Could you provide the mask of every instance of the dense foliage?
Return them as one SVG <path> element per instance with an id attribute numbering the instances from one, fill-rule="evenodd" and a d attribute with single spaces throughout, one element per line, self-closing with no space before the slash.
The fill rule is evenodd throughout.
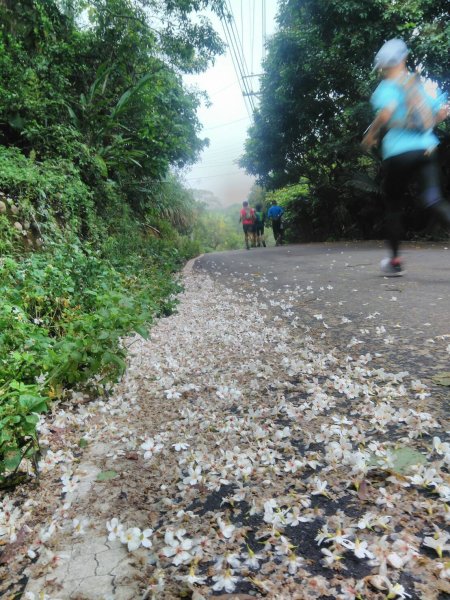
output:
<path id="1" fill-rule="evenodd" d="M 200 97 L 184 88 L 181 75 L 203 70 L 223 46 L 209 22 L 196 14 L 206 7 L 221 13 L 223 0 L 0 0 L 0 292 L 2 299 L 0 310 L 0 485 L 21 466 L 24 457 L 34 460 L 39 449 L 36 428 L 40 414 L 49 408 L 51 399 L 66 397 L 68 389 L 78 385 L 99 386 L 115 379 L 123 371 L 125 352 L 120 338 L 133 331 L 145 335 L 153 317 L 171 311 L 178 286 L 172 275 L 185 260 L 201 251 L 194 235 L 199 207 L 171 172 L 195 161 L 206 141 L 200 139 L 196 108 Z"/>
<path id="2" fill-rule="evenodd" d="M 377 83 L 376 76 L 371 70 L 374 55 L 385 39 L 403 37 L 411 49 L 411 66 L 422 64 L 425 76 L 431 76 L 445 92 L 450 90 L 449 72 L 450 68 L 450 19 L 446 0 L 406 0 L 399 2 L 380 0 L 365 2 L 357 0 L 283 0 L 279 4 L 278 21 L 279 29 L 269 43 L 262 84 L 260 109 L 250 130 L 241 164 L 263 184 L 272 190 L 296 185 L 306 178 L 309 184 L 308 200 L 301 195 L 291 214 L 295 214 L 294 224 L 302 222 L 302 239 L 322 239 L 330 237 L 380 237 L 382 224 L 379 158 L 362 154 L 359 145 L 362 135 L 372 118 L 368 100 Z M 448 124 L 441 127 L 443 165 L 448 165 L 450 156 Z M 412 230 L 424 220 L 419 209 L 411 209 L 408 222 Z"/>

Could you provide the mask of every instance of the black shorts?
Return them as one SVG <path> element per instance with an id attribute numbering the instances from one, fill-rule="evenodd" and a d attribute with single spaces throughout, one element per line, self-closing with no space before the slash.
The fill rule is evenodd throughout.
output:
<path id="1" fill-rule="evenodd" d="M 264 235 L 264 224 L 258 224 L 258 222 L 255 226 L 255 231 L 256 235 Z"/>
<path id="2" fill-rule="evenodd" d="M 443 199 L 441 190 L 440 173 L 436 153 L 429 154 L 422 150 L 418 151 L 412 151 L 390 157 L 383 162 L 385 178 L 384 181 L 384 190 L 388 209 L 395 211 L 401 209 L 408 186 L 412 181 L 416 180 L 419 185 L 419 189 L 420 199 L 425 208 L 431 207 L 435 204 Z"/>
<path id="3" fill-rule="evenodd" d="M 250 233 L 254 233 L 255 229 L 255 225 L 253 224 L 243 224 L 243 230 L 245 234 Z"/>

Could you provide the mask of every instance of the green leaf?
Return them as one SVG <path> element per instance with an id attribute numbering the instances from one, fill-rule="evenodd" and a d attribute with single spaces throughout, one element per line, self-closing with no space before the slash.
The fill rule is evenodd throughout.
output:
<path id="1" fill-rule="evenodd" d="M 68 111 L 70 117 L 74 123 L 74 124 L 78 124 L 78 119 L 75 112 L 73 110 L 69 105 L 66 105 L 66 107 Z"/>
<path id="2" fill-rule="evenodd" d="M 118 101 L 111 115 L 112 118 L 116 117 L 121 111 L 125 108 L 133 94 L 135 93 L 153 77 L 154 77 L 153 73 L 148 73 L 139 80 L 136 85 L 129 89 L 124 92 Z"/>
<path id="3" fill-rule="evenodd" d="M 134 90 L 130 89 L 126 91 L 122 94 L 122 95 L 117 103 L 111 116 L 114 117 L 120 113 L 120 112 L 126 105 L 132 95 L 133 91 Z"/>
<path id="4" fill-rule="evenodd" d="M 102 330 L 104 331 L 100 331 L 97 337 L 98 337 L 99 340 L 105 340 L 109 338 L 110 336 L 110 332 L 106 330 Z"/>
<path id="5" fill-rule="evenodd" d="M 109 470 L 98 473 L 96 480 L 101 482 L 110 480 L 115 478 L 119 475 L 116 471 L 112 470 Z"/>
<path id="6" fill-rule="evenodd" d="M 84 448 L 88 446 L 88 440 L 84 439 L 86 438 L 81 438 L 78 443 L 78 445 L 80 448 Z"/>
<path id="7" fill-rule="evenodd" d="M 28 415 L 25 417 L 25 421 L 31 425 L 35 425 L 38 423 L 39 419 L 38 415 L 34 414 L 30 414 L 32 415 Z"/>
<path id="8" fill-rule="evenodd" d="M 20 464 L 22 460 L 22 455 L 20 451 L 17 451 L 13 454 L 8 456 L 3 462 L 3 463 L 6 468 L 7 469 L 12 471 L 16 469 Z"/>
<path id="9" fill-rule="evenodd" d="M 110 352 L 105 352 L 104 356 L 103 357 L 103 363 L 111 363 L 116 364 L 119 368 L 122 373 L 126 370 L 126 364 L 124 360 L 119 356 Z"/>
<path id="10" fill-rule="evenodd" d="M 432 377 L 432 381 L 438 385 L 448 387 L 450 387 L 450 372 L 442 372 L 437 374 Z"/>
<path id="11" fill-rule="evenodd" d="M 136 333 L 137 333 L 146 340 L 149 338 L 149 333 L 147 328 L 140 326 L 135 326 L 134 329 Z"/>
<path id="12" fill-rule="evenodd" d="M 9 125 L 15 129 L 21 131 L 24 129 L 26 122 L 24 118 L 23 118 L 17 113 L 15 116 L 10 119 L 9 120 Z"/>
<path id="13" fill-rule="evenodd" d="M 422 454 L 413 448 L 405 447 L 399 447 L 393 451 L 394 461 L 393 471 L 402 474 L 409 472 L 412 466 L 426 464 L 426 457 Z"/>

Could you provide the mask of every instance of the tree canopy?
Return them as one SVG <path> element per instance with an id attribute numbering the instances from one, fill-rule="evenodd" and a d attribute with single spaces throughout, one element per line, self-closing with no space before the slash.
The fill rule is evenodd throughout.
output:
<path id="1" fill-rule="evenodd" d="M 148 191 L 148 182 L 164 178 L 170 165 L 180 167 L 194 162 L 206 142 L 199 138 L 200 125 L 195 112 L 200 98 L 183 87 L 182 74 L 203 70 L 223 48 L 220 38 L 205 18 L 193 19 L 191 14 L 209 6 L 214 11 L 222 11 L 223 0 L 1 0 L 0 5 L 0 117 L 0 142 L 5 145 L 14 145 L 38 157 L 62 156 L 74 161 L 88 181 L 100 177 L 114 179 L 134 200 L 142 188 Z"/>

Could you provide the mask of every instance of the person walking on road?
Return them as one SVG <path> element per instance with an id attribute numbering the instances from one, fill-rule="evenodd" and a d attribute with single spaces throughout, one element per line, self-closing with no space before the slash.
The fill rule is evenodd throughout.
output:
<path id="1" fill-rule="evenodd" d="M 245 245 L 247 250 L 251 249 L 250 248 L 250 243 L 254 248 L 255 244 L 255 223 L 256 219 L 255 214 L 255 210 L 249 206 L 248 200 L 243 202 L 243 207 L 240 211 L 240 217 L 239 222 L 241 222 L 243 226 L 244 235 L 245 239 Z"/>
<path id="2" fill-rule="evenodd" d="M 255 208 L 255 219 L 256 217 L 255 226 L 255 238 L 256 244 L 259 248 L 261 245 L 266 248 L 265 236 L 264 238 L 265 222 L 266 216 L 261 204 L 257 204 Z"/>
<path id="3" fill-rule="evenodd" d="M 282 240 L 283 229 L 282 216 L 285 210 L 280 206 L 278 205 L 276 200 L 274 199 L 271 206 L 268 211 L 267 216 L 271 220 L 273 233 L 276 245 L 277 246 L 282 245 L 283 239 Z"/>
<path id="4" fill-rule="evenodd" d="M 412 73 L 407 69 L 406 62 L 409 51 L 403 40 L 391 39 L 382 46 L 375 58 L 374 68 L 380 73 L 382 80 L 371 97 L 371 103 L 377 114 L 362 141 L 362 145 L 366 150 L 370 150 L 379 143 L 379 139 L 383 135 L 381 147 L 384 175 L 384 188 L 388 242 L 390 249 L 390 256 L 381 262 L 381 270 L 385 276 L 401 276 L 404 272 L 403 262 L 399 254 L 400 241 L 403 236 L 402 209 L 406 192 L 410 183 L 417 180 L 420 188 L 420 196 L 424 206 L 430 209 L 443 221 L 450 225 L 450 205 L 443 198 L 440 181 L 440 174 L 436 151 L 439 141 L 432 129 L 450 115 L 444 94 L 434 98 L 427 93 L 417 73 Z"/>

